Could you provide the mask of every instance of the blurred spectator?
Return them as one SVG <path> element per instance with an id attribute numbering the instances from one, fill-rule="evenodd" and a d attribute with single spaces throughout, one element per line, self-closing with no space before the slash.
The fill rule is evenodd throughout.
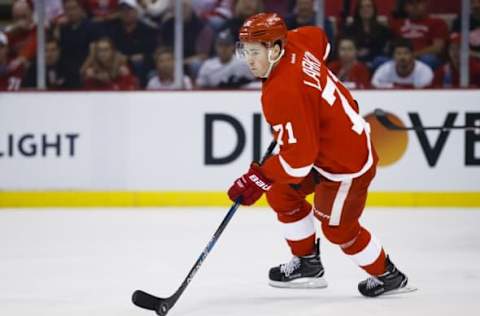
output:
<path id="1" fill-rule="evenodd" d="M 408 17 L 408 15 L 405 8 L 406 2 L 409 0 L 396 0 L 395 6 L 391 14 L 394 19 L 404 19 Z"/>
<path id="2" fill-rule="evenodd" d="M 80 88 L 81 84 L 80 79 L 80 69 L 88 55 L 90 44 L 97 39 L 96 29 L 86 17 L 85 13 L 78 0 L 64 0 L 65 20 L 58 28 L 58 37 L 60 49 L 62 53 L 62 59 L 65 66 L 70 69 L 64 74 L 67 76 L 66 80 L 71 86 L 71 88 Z"/>
<path id="3" fill-rule="evenodd" d="M 376 88 L 424 88 L 431 85 L 433 77 L 433 73 L 430 67 L 423 62 L 415 60 L 412 43 L 406 39 L 398 39 L 393 44 L 393 60 L 385 63 L 378 68 L 375 72 L 372 79 L 372 86 Z"/>
<path id="4" fill-rule="evenodd" d="M 388 60 L 387 53 L 387 45 L 391 37 L 391 33 L 386 26 L 378 22 L 377 10 L 377 6 L 374 0 L 359 0 L 354 10 L 353 22 L 345 27 L 342 32 L 345 35 L 354 39 L 358 49 L 358 59 L 366 64 L 372 69 L 376 69 L 379 65 Z"/>
<path id="5" fill-rule="evenodd" d="M 45 27 L 49 27 L 57 23 L 62 20 L 63 16 L 63 0 L 44 0 L 45 12 Z M 37 15 L 36 9 L 35 0 L 14 0 L 10 2 L 21 1 L 26 1 L 33 10 L 33 17 Z"/>
<path id="6" fill-rule="evenodd" d="M 295 1 L 296 0 L 263 0 L 263 11 L 268 12 L 274 12 L 278 14 L 283 17 L 285 17 L 290 13 L 292 8 Z"/>
<path id="7" fill-rule="evenodd" d="M 111 20 L 117 18 L 118 16 L 117 12 L 118 0 L 82 0 L 85 7 L 89 16 L 91 17 L 94 22 L 101 22 Z"/>
<path id="8" fill-rule="evenodd" d="M 167 10 L 168 9 L 171 2 L 170 0 L 139 0 L 139 4 L 147 14 L 153 17 L 158 17 L 164 14 Z"/>
<path id="9" fill-rule="evenodd" d="M 220 30 L 224 25 L 228 19 L 232 18 L 232 10 L 233 0 L 192 0 L 192 4 L 193 8 L 198 16 L 208 23 L 214 30 Z"/>
<path id="10" fill-rule="evenodd" d="M 183 23 L 184 30 L 183 47 L 184 61 L 187 68 L 187 72 L 193 77 L 195 77 L 203 61 L 209 56 L 212 47 L 213 35 L 213 29 L 199 19 L 193 10 L 190 0 L 183 0 L 183 12 L 184 18 Z M 161 46 L 174 47 L 174 30 L 175 18 L 171 17 L 163 24 L 161 31 Z"/>
<path id="11" fill-rule="evenodd" d="M 452 33 L 450 40 L 448 51 L 448 62 L 437 69 L 434 79 L 434 87 L 439 88 L 458 88 L 460 85 L 460 35 L 457 33 Z M 469 64 L 469 73 L 470 87 L 480 87 L 480 61 L 476 58 L 470 57 Z"/>
<path id="12" fill-rule="evenodd" d="M 328 67 L 332 70 L 345 86 L 351 89 L 364 89 L 370 87 L 370 75 L 367 67 L 362 63 L 357 60 L 357 49 L 354 40 L 351 38 L 346 37 L 338 39 L 338 60 L 331 62 Z"/>
<path id="13" fill-rule="evenodd" d="M 179 89 L 180 87 L 175 87 L 174 74 L 174 57 L 172 49 L 167 47 L 163 47 L 156 50 L 155 55 L 155 60 L 156 70 L 155 74 L 149 81 L 147 87 L 148 90 L 164 90 Z M 186 75 L 184 75 L 183 82 L 183 88 L 188 90 L 192 89 L 192 82 L 190 78 Z"/>
<path id="14" fill-rule="evenodd" d="M 480 0 L 472 0 L 471 4 L 470 27 L 469 42 L 471 50 L 471 54 L 473 57 L 480 58 Z M 461 18 L 459 15 L 455 20 L 453 24 L 452 31 L 460 33 L 461 31 Z"/>
<path id="15" fill-rule="evenodd" d="M 137 9 L 138 5 L 136 0 L 119 0 L 119 9 L 120 19 L 112 21 L 109 26 L 109 33 L 117 50 L 127 57 L 132 67 L 135 74 L 141 81 L 141 86 L 145 86 L 148 70 L 153 64 L 151 57 L 155 49 L 156 43 L 156 31 L 139 20 Z"/>
<path id="16" fill-rule="evenodd" d="M 238 40 L 238 36 L 239 30 L 243 24 L 246 19 L 251 16 L 262 11 L 263 9 L 262 1 L 258 0 L 236 0 L 236 3 L 234 3 L 234 16 L 227 21 L 222 29 L 229 29 L 234 36 L 236 41 Z"/>
<path id="17" fill-rule="evenodd" d="M 204 63 L 200 69 L 196 84 L 202 88 L 237 88 L 249 83 L 255 79 L 248 68 L 247 64 L 234 57 L 235 49 L 235 44 L 233 35 L 227 29 L 217 36 L 215 48 L 217 56 L 209 59 Z"/>
<path id="18" fill-rule="evenodd" d="M 64 12 L 63 5 L 63 1 L 61 0 L 48 0 L 50 1 L 45 1 L 45 4 L 46 18 L 49 25 L 55 24 L 59 19 L 61 19 Z"/>
<path id="19" fill-rule="evenodd" d="M 137 88 L 137 83 L 136 79 L 130 72 L 127 62 L 127 58 L 115 50 L 113 43 L 109 38 L 102 38 L 91 44 L 91 51 L 86 61 L 82 67 L 81 72 L 85 89 L 92 90 L 133 90 Z"/>
<path id="20" fill-rule="evenodd" d="M 68 81 L 72 76 L 67 74 L 68 68 L 61 60 L 61 54 L 58 42 L 52 38 L 46 41 L 45 53 L 46 73 L 46 85 L 48 90 L 60 90 L 78 88 Z M 32 88 L 36 87 L 37 75 L 36 63 L 33 63 L 26 75 L 22 84 L 22 86 Z"/>
<path id="21" fill-rule="evenodd" d="M 19 65 L 13 68 L 8 56 L 9 54 L 9 48 L 8 39 L 5 33 L 0 32 L 0 91 L 14 91 L 20 89 L 23 72 L 23 66 Z"/>
<path id="22" fill-rule="evenodd" d="M 295 13 L 289 15 L 285 18 L 285 22 L 289 30 L 304 26 L 316 25 L 316 14 L 314 6 L 314 0 L 297 0 L 296 5 L 294 11 Z M 334 35 L 332 23 L 325 17 L 324 29 L 331 44 L 333 46 Z"/>
<path id="23" fill-rule="evenodd" d="M 12 61 L 16 69 L 17 66 L 27 66 L 30 60 L 32 60 L 36 53 L 36 26 L 33 20 L 32 9 L 29 3 L 23 0 L 16 0 L 12 6 L 12 11 L 13 23 L 7 26 L 6 31 L 9 42 L 9 52 L 10 56 L 16 58 Z"/>
<path id="24" fill-rule="evenodd" d="M 49 20 L 54 18 L 57 17 L 62 14 L 63 10 L 62 9 L 62 1 L 64 0 L 44 0 L 45 12 L 45 17 Z M 38 0 L 11 0 L 7 1 L 4 1 L 4 3 L 10 2 L 12 4 L 15 2 L 20 1 L 26 1 L 34 13 L 34 16 L 36 16 L 36 7 L 35 2 Z"/>
<path id="25" fill-rule="evenodd" d="M 427 6 L 427 0 L 406 0 L 405 7 L 408 17 L 405 19 L 395 19 L 391 21 L 391 28 L 396 37 L 400 37 L 412 40 L 415 57 L 427 64 L 433 69 L 439 66 L 441 56 L 444 52 L 446 41 L 448 37 L 448 25 L 442 20 L 437 18 L 433 18 L 428 15 Z"/>
<path id="26" fill-rule="evenodd" d="M 171 3 L 171 0 L 139 0 L 138 2 L 140 10 L 142 11 L 142 15 L 141 19 L 146 23 L 151 26 L 156 28 L 160 26 L 163 18 L 166 13 L 167 13 Z"/>

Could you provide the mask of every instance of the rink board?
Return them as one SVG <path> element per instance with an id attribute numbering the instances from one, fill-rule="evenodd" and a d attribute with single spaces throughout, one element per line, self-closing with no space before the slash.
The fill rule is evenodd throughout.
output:
<path id="1" fill-rule="evenodd" d="M 228 205 L 224 192 L 233 179 L 243 172 L 252 160 L 259 157 L 271 140 L 269 128 L 261 116 L 259 91 L 201 92 L 189 92 L 45 93 L 0 93 L 0 206 L 137 206 Z M 376 133 L 380 138 L 379 155 L 389 160 L 388 165 L 379 167 L 368 202 L 372 206 L 480 206 L 480 132 L 468 131 L 413 133 L 412 132 Z M 480 125 L 480 91 L 472 90 L 424 91 L 356 91 L 355 96 L 361 105 L 361 114 L 368 118 L 376 107 L 392 113 L 404 124 L 441 125 L 451 123 L 458 125 L 467 123 Z M 378 127 L 370 116 L 373 130 Z"/>

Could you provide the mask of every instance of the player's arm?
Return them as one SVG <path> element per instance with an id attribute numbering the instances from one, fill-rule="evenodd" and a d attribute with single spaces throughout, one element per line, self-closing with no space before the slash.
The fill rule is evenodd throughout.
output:
<path id="1" fill-rule="evenodd" d="M 282 95 L 276 98 L 276 111 L 279 115 L 276 119 L 271 121 L 274 132 L 277 142 L 280 146 L 279 153 L 268 158 L 260 168 L 265 177 L 274 183 L 299 183 L 311 170 L 316 159 L 318 151 L 315 122 L 316 116 L 314 112 L 314 108 L 309 105 L 308 95 L 302 94 L 300 90 L 294 95 Z"/>
<path id="2" fill-rule="evenodd" d="M 280 150 L 278 154 L 271 156 L 260 166 L 256 163 L 252 163 L 249 170 L 242 176 L 235 181 L 228 191 L 228 195 L 233 202 L 242 196 L 241 204 L 246 205 L 250 205 L 256 202 L 264 192 L 269 190 L 272 183 L 288 183 L 292 184 L 299 183 L 310 171 L 316 158 L 317 148 L 315 141 L 314 122 L 313 122 L 315 115 L 309 113 L 309 109 L 302 97 L 300 90 L 297 90 L 298 96 L 291 98 L 287 95 L 275 96 L 272 101 L 275 101 L 274 113 L 270 113 L 268 116 L 269 123 L 273 123 L 275 138 L 280 146 Z"/>

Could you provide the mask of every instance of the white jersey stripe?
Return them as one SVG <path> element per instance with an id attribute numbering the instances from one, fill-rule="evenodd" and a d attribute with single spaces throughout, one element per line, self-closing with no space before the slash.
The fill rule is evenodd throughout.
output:
<path id="1" fill-rule="evenodd" d="M 315 229 L 313 212 L 312 211 L 302 219 L 298 221 L 290 223 L 282 223 L 284 234 L 285 239 L 292 241 L 302 240 L 314 234 L 315 233 Z"/>
<path id="2" fill-rule="evenodd" d="M 313 166 L 313 164 L 306 166 L 298 168 L 294 168 L 289 165 L 283 158 L 281 155 L 278 155 L 280 163 L 284 170 L 287 174 L 293 177 L 305 177 L 309 173 Z"/>
<path id="3" fill-rule="evenodd" d="M 341 182 L 338 190 L 333 204 L 329 222 L 330 227 L 331 226 L 338 226 L 340 223 L 344 203 L 350 189 L 352 183 L 352 179 L 348 179 L 346 180 Z"/>
<path id="4" fill-rule="evenodd" d="M 330 50 L 331 48 L 329 43 L 328 42 L 325 50 L 325 53 L 323 57 L 323 61 L 325 61 L 327 59 L 330 52 Z"/>
<path id="5" fill-rule="evenodd" d="M 356 178 L 364 174 L 370 169 L 373 164 L 373 155 L 371 146 L 370 131 L 370 125 L 365 122 L 365 131 L 367 143 L 368 153 L 368 157 L 366 162 L 362 169 L 355 173 L 347 174 L 341 174 L 331 173 L 327 171 L 322 169 L 319 167 L 314 165 L 313 168 L 317 170 L 320 174 L 330 180 L 335 181 L 344 181 L 350 179 Z"/>
<path id="6" fill-rule="evenodd" d="M 382 247 L 378 239 L 371 235 L 371 239 L 367 246 L 361 251 L 359 253 L 352 255 L 350 255 L 350 257 L 358 266 L 363 267 L 371 264 L 375 262 L 379 257 L 381 253 Z"/>

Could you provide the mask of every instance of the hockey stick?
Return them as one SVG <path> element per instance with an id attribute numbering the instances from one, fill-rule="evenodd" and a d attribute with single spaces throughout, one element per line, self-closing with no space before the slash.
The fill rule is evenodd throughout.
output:
<path id="1" fill-rule="evenodd" d="M 412 130 L 416 131 L 433 130 L 440 130 L 442 131 L 454 129 L 471 131 L 480 130 L 480 126 L 467 125 L 447 126 L 413 126 L 407 127 L 401 126 L 396 124 L 390 120 L 387 113 L 384 110 L 376 108 L 374 111 L 375 116 L 382 125 L 388 129 L 392 130 L 401 131 L 407 131 Z"/>
<path id="2" fill-rule="evenodd" d="M 135 291 L 132 296 L 132 302 L 137 306 L 146 309 L 155 311 L 158 315 L 163 316 L 167 314 L 170 309 L 171 309 L 182 294 L 197 272 L 205 260 L 208 255 L 240 205 L 240 199 L 239 197 L 231 207 L 221 223 L 199 257 L 182 283 L 175 293 L 169 297 L 165 298 L 157 297 L 140 290 Z M 272 141 L 262 159 L 261 162 L 262 164 L 268 156 L 272 153 L 276 145 L 276 141 Z"/>

